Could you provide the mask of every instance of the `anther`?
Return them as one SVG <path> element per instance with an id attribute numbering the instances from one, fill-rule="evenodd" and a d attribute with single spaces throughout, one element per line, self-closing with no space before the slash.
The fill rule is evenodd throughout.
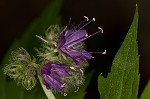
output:
<path id="1" fill-rule="evenodd" d="M 88 37 L 88 34 L 85 34 L 85 37 Z"/>
<path id="2" fill-rule="evenodd" d="M 102 31 L 100 32 L 103 33 L 103 29 L 100 27 L 97 28 Z"/>
<path id="3" fill-rule="evenodd" d="M 95 22 L 95 18 L 93 18 L 94 23 Z"/>
<path id="4" fill-rule="evenodd" d="M 106 50 L 102 51 L 104 52 L 90 52 L 88 53 L 95 54 L 106 54 Z M 93 58 L 93 57 L 92 56 L 92 58 Z"/>
<path id="5" fill-rule="evenodd" d="M 102 54 L 106 54 L 106 49 L 103 53 L 102 51 Z"/>
<path id="6" fill-rule="evenodd" d="M 70 69 L 75 70 L 76 70 L 75 67 L 70 67 Z"/>
<path id="7" fill-rule="evenodd" d="M 93 18 L 93 19 L 89 21 L 81 27 L 77 30 L 80 30 L 82 29 L 89 24 L 94 21 L 95 23 L 95 18 Z"/>
<path id="8" fill-rule="evenodd" d="M 67 96 L 67 93 L 62 94 L 65 96 Z"/>
<path id="9" fill-rule="evenodd" d="M 86 18 L 87 21 L 89 21 L 89 18 L 86 16 L 83 17 Z"/>
<path id="10" fill-rule="evenodd" d="M 84 16 L 85 20 L 84 20 L 79 24 L 78 25 L 76 28 L 77 29 L 86 22 L 90 20 L 89 19 L 87 16 Z"/>
<path id="11" fill-rule="evenodd" d="M 60 86 L 63 88 L 64 88 L 66 84 L 65 82 L 63 85 Z"/>

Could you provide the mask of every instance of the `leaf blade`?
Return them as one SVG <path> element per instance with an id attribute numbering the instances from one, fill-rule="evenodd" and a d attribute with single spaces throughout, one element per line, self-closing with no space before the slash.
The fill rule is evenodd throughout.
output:
<path id="1" fill-rule="evenodd" d="M 150 97 L 150 80 L 149 80 L 145 88 L 144 87 L 144 91 L 143 91 L 141 96 L 140 99 L 149 99 Z"/>
<path id="2" fill-rule="evenodd" d="M 129 30 L 123 43 L 117 53 L 114 59 L 111 70 L 111 73 L 108 74 L 107 78 L 102 77 L 102 75 L 100 75 L 98 81 L 99 91 L 101 95 L 101 99 L 135 99 L 137 96 L 138 87 L 139 79 L 138 70 L 139 60 L 137 44 L 136 39 L 137 39 L 137 35 L 138 17 L 138 10 L 136 6 L 136 9 L 133 21 L 131 26 Z"/>

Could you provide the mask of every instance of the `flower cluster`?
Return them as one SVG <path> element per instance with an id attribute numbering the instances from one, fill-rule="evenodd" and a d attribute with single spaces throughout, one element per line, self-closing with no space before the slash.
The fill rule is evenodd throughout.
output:
<path id="1" fill-rule="evenodd" d="M 69 89 L 74 89 L 74 91 L 77 91 L 78 90 L 80 85 L 83 83 L 84 79 L 84 72 L 86 68 L 88 65 L 87 59 L 91 59 L 92 57 L 93 56 L 89 53 L 91 52 L 86 51 L 84 45 L 85 47 L 84 40 L 85 40 L 93 36 L 98 33 L 103 32 L 101 28 L 98 29 L 101 29 L 97 32 L 93 34 L 88 36 L 88 34 L 86 30 L 84 29 L 83 28 L 87 25 L 93 21 L 95 21 L 95 18 L 92 19 L 94 20 L 89 21 L 87 17 L 85 17 L 86 19 L 80 24 L 75 28 L 71 28 L 70 25 L 70 20 L 67 26 L 63 29 L 61 29 L 57 26 L 50 26 L 46 33 L 46 37 L 44 38 L 43 38 L 39 36 L 36 36 L 44 42 L 40 45 L 42 46 L 39 50 L 37 49 L 38 54 L 41 58 L 42 65 L 41 66 L 41 76 L 42 76 L 47 89 L 50 89 L 55 90 L 66 95 Z M 88 22 L 85 24 L 83 23 Z"/>
<path id="2" fill-rule="evenodd" d="M 103 33 L 103 30 L 99 27 L 98 26 L 99 31 L 90 35 L 88 35 L 87 31 L 83 28 L 87 25 L 93 21 L 95 21 L 95 18 L 89 21 L 89 20 L 85 15 L 85 20 L 78 25 L 77 27 L 73 28 L 71 28 L 71 19 L 68 24 L 65 28 L 60 28 L 59 26 L 55 25 L 50 26 L 47 30 L 45 34 L 45 38 L 37 35 L 35 36 L 40 39 L 42 41 L 40 47 L 36 49 L 38 58 L 38 62 L 34 59 L 32 60 L 29 54 L 22 48 L 12 54 L 12 63 L 7 66 L 6 66 L 4 70 L 5 74 L 6 74 L 12 78 L 17 79 L 18 83 L 22 83 L 23 87 L 24 87 L 28 90 L 29 90 L 35 86 L 36 80 L 36 74 L 42 78 L 44 84 L 48 90 L 56 91 L 66 96 L 68 91 L 73 89 L 76 93 L 78 90 L 80 85 L 82 85 L 84 81 L 84 72 L 86 69 L 88 65 L 87 59 L 91 59 L 92 57 L 91 53 L 85 50 L 85 46 L 84 41 L 89 38 L 99 33 Z M 106 52 L 102 53 L 103 54 Z"/>

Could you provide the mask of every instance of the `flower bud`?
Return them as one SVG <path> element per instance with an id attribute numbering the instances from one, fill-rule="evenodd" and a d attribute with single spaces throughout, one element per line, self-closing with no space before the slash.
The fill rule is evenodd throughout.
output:
<path id="1" fill-rule="evenodd" d="M 38 68 L 38 65 L 34 62 L 36 61 L 32 60 L 29 54 L 25 49 L 21 48 L 16 51 L 12 53 L 12 55 L 10 64 L 7 65 L 4 69 L 4 73 L 7 75 L 11 78 L 15 79 L 19 85 L 21 83 L 23 87 L 27 89 L 28 90 L 30 90 L 35 86 L 36 82 L 36 77 L 35 79 L 36 72 L 36 68 Z"/>

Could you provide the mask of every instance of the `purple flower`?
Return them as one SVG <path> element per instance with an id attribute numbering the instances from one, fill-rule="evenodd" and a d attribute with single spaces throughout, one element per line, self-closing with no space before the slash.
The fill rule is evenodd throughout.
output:
<path id="1" fill-rule="evenodd" d="M 63 86 L 65 83 L 65 82 L 64 78 L 68 76 L 70 76 L 69 71 L 65 68 L 66 64 L 58 64 L 52 63 L 48 63 L 44 65 L 41 70 L 41 74 L 43 78 L 47 89 L 53 88 L 58 91 L 61 92 L 63 88 Z"/>
<path id="2" fill-rule="evenodd" d="M 89 65 L 86 59 L 91 59 L 92 57 L 91 52 L 86 51 L 84 47 L 84 40 L 85 40 L 91 37 L 100 32 L 102 32 L 102 30 L 103 29 L 99 28 L 100 30 L 99 31 L 88 36 L 88 34 L 86 30 L 84 29 L 83 28 L 90 23 L 95 20 L 94 18 L 90 21 L 89 22 L 86 16 L 86 19 L 74 29 L 70 29 L 70 20 L 69 23 L 66 27 L 61 33 L 60 35 L 55 36 L 55 38 L 54 39 L 52 34 L 51 38 L 52 39 L 46 39 L 47 44 L 51 44 L 49 46 L 45 45 L 46 47 L 44 48 L 49 48 L 50 46 L 50 49 L 40 56 L 44 55 L 48 55 L 48 57 L 45 57 L 43 61 L 43 63 L 47 63 L 41 66 L 41 75 L 44 81 L 45 85 L 47 89 L 53 89 L 57 91 L 66 95 L 66 94 L 68 91 L 68 90 L 72 89 L 76 92 L 79 88 L 80 85 L 83 84 L 84 78 L 84 74 L 85 66 Z M 50 34 L 51 33 L 53 33 L 53 29 L 50 29 Z M 88 21 L 85 25 L 82 25 L 87 21 Z M 42 50 L 45 51 L 45 49 Z M 48 54 L 46 53 L 49 52 Z"/>
<path id="3" fill-rule="evenodd" d="M 91 59 L 92 57 L 92 55 L 84 49 L 82 48 L 84 47 L 79 48 L 81 47 L 78 48 L 78 46 L 85 44 L 82 42 L 87 39 L 100 32 L 103 32 L 101 28 L 98 28 L 101 30 L 89 36 L 88 35 L 87 31 L 83 29 L 84 27 L 93 21 L 95 21 L 95 18 L 92 18 L 94 19 L 90 21 L 81 27 L 82 24 L 86 21 L 88 21 L 88 19 L 89 18 L 85 17 L 87 19 L 85 20 L 78 25 L 76 29 L 73 30 L 69 29 L 70 24 L 70 20 L 68 26 L 65 28 L 60 36 L 60 40 L 58 44 L 58 50 L 67 56 L 68 56 L 74 60 L 76 64 L 78 64 L 84 62 L 85 59 Z"/>

